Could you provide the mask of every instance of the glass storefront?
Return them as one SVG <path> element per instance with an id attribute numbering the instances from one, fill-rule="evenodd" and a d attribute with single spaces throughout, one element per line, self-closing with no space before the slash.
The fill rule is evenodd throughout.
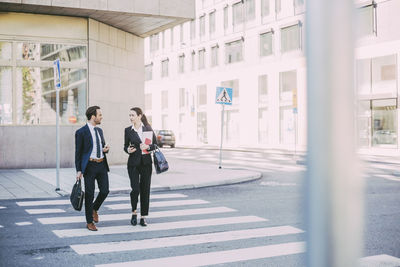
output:
<path id="1" fill-rule="evenodd" d="M 358 113 L 357 117 L 358 139 L 359 147 L 378 147 L 397 148 L 398 125 L 397 112 L 397 55 L 388 55 L 384 56 L 357 60 L 357 89 L 360 99 L 358 102 Z"/>
<path id="2" fill-rule="evenodd" d="M 372 133 L 372 146 L 385 145 L 397 145 L 397 106 L 396 99 L 386 99 L 382 100 L 372 100 L 371 106 L 372 108 L 372 120 L 373 124 Z"/>
<path id="3" fill-rule="evenodd" d="M 60 104 L 60 122 L 63 124 L 74 124 L 86 121 L 85 114 L 87 103 L 87 47 L 83 45 L 59 44 L 51 44 L 35 42 L 0 42 L 0 59 L 11 59 L 8 61 L 1 61 L 0 70 L 0 125 L 12 124 L 25 125 L 47 125 L 56 123 L 56 94 L 54 83 L 53 61 L 58 58 L 61 60 L 61 84 L 59 104 Z M 12 47 L 17 51 L 16 55 L 11 55 Z"/>
<path id="4" fill-rule="evenodd" d="M 397 99 L 376 99 L 374 100 L 367 100 L 359 101 L 358 110 L 358 126 L 359 146 L 362 147 L 397 147 Z"/>

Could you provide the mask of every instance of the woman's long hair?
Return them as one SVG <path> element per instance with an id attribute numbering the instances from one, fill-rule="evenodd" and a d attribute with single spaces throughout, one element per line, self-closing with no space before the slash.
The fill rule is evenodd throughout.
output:
<path id="1" fill-rule="evenodd" d="M 141 115 L 142 115 L 141 120 L 144 126 L 152 128 L 147 119 L 147 118 L 141 109 L 142 108 L 136 107 L 134 107 L 129 110 L 134 111 L 135 111 L 138 116 Z"/>

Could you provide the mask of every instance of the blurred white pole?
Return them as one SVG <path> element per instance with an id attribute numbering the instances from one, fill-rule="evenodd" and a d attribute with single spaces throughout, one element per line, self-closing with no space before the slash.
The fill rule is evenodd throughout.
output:
<path id="1" fill-rule="evenodd" d="M 362 201 L 362 183 L 358 168 L 358 162 L 356 154 L 354 109 L 353 64 L 354 34 L 353 1 L 345 0 L 308 0 L 306 13 L 307 86 L 308 142 L 306 187 L 307 211 L 307 266 L 314 267 L 352 267 L 357 266 L 357 261 L 360 255 L 362 243 L 363 208 Z"/>

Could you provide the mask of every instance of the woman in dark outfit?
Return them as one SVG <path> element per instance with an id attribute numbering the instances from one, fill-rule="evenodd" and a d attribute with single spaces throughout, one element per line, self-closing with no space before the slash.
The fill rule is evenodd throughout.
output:
<path id="1" fill-rule="evenodd" d="M 148 214 L 149 209 L 150 189 L 152 169 L 152 161 L 150 151 L 155 150 L 156 138 L 152 129 L 141 109 L 137 107 L 135 107 L 131 108 L 129 116 L 132 123 L 133 124 L 125 129 L 124 146 L 124 151 L 129 154 L 127 165 L 130 182 L 132 191 L 131 191 L 130 195 L 132 210 L 131 224 L 135 226 L 137 223 L 137 213 L 136 213 L 139 194 L 140 196 L 140 211 L 141 215 L 140 224 L 142 226 L 147 226 L 145 218 Z M 150 135 L 152 139 L 151 144 L 145 144 L 145 135 Z"/>

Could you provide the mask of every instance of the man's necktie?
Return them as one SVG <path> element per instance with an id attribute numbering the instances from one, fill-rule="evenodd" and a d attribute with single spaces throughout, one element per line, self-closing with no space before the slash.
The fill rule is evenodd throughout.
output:
<path id="1" fill-rule="evenodd" d="M 94 127 L 96 139 L 96 154 L 97 158 L 100 158 L 100 146 L 99 133 L 99 129 L 98 127 Z"/>

